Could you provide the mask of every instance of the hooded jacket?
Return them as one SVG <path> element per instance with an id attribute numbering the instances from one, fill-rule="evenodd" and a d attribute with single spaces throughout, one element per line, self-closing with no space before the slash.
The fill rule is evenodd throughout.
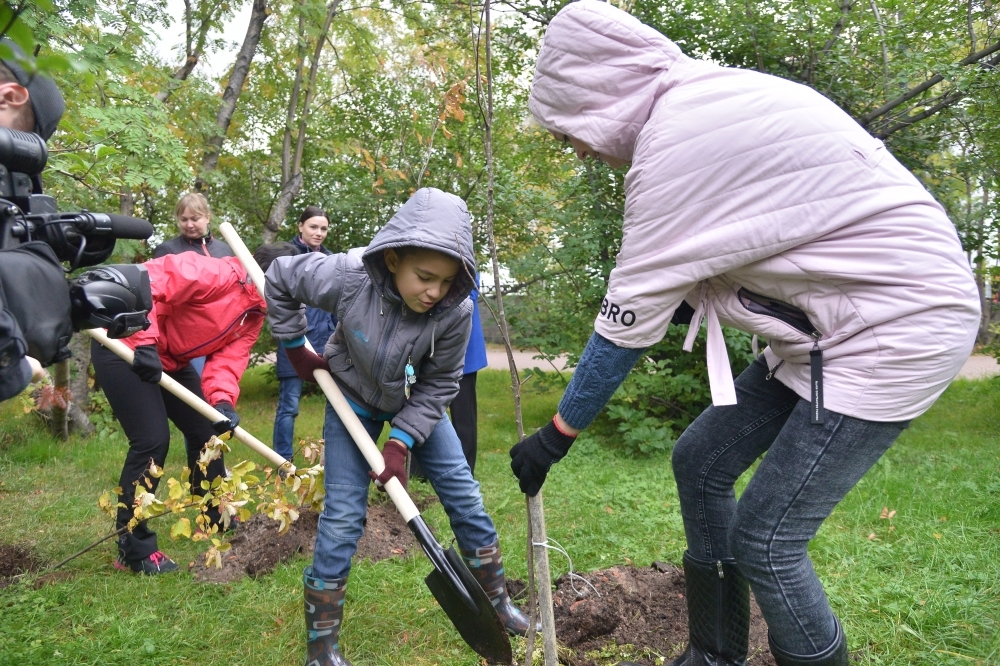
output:
<path id="1" fill-rule="evenodd" d="M 329 256 L 318 253 L 276 259 L 267 272 L 266 296 L 272 333 L 280 340 L 291 340 L 307 334 L 306 305 L 336 314 L 338 324 L 323 353 L 338 384 L 351 401 L 373 416 L 388 416 L 394 429 L 402 431 L 420 445 L 429 435 L 458 391 L 471 324 L 472 303 L 468 298 L 474 284 L 470 276 L 476 273 L 468 208 L 460 198 L 431 187 L 418 190 L 376 235 L 367 247 Z M 463 263 L 446 296 L 425 314 L 412 311 L 399 296 L 383 257 L 384 249 L 410 247 L 439 251 Z M 405 394 L 405 367 L 409 361 L 415 371 L 416 383 L 411 386 L 409 399 Z"/>
<path id="2" fill-rule="evenodd" d="M 954 228 L 933 196 L 882 145 L 828 99 L 806 86 L 755 72 L 722 67 L 686 57 L 673 42 L 628 14 L 600 1 L 583 0 L 568 4 L 549 25 L 537 63 L 528 107 L 542 127 L 583 140 L 597 152 L 632 163 L 625 181 L 624 239 L 595 330 L 620 347 L 639 348 L 659 342 L 682 300 L 696 310 L 686 346 L 689 351 L 701 322 L 707 319 L 709 376 L 715 405 L 735 404 L 735 393 L 721 326 L 733 326 L 768 339 L 765 357 L 775 377 L 805 399 L 810 400 L 810 351 L 817 346 L 824 354 L 825 407 L 841 414 L 874 421 L 904 421 L 923 413 L 955 377 L 971 351 L 979 323 L 978 293 Z"/>
<path id="3" fill-rule="evenodd" d="M 220 258 L 235 256 L 229 245 L 222 241 L 217 239 L 209 232 L 206 236 L 196 239 L 191 239 L 181 235 L 160 244 L 154 249 L 154 258 L 158 258 L 172 254 L 179 254 L 185 252 L 197 252 L 209 257 Z"/>
<path id="4" fill-rule="evenodd" d="M 186 252 L 144 262 L 149 274 L 154 305 L 148 316 L 152 326 L 121 341 L 133 349 L 141 345 L 155 344 L 165 371 L 172 372 L 187 364 L 194 358 L 207 357 L 201 378 L 203 392 L 207 401 L 214 406 L 224 400 L 235 406 L 239 396 L 239 381 L 248 364 L 252 348 L 264 323 L 264 303 L 239 260 L 234 257 L 215 259 L 193 252 Z"/>
<path id="5" fill-rule="evenodd" d="M 322 350 L 333 333 L 336 326 L 336 316 L 317 308 L 307 307 L 306 312 L 308 330 L 307 337 L 315 350 Z M 276 353 L 276 369 L 278 380 L 298 377 L 293 366 L 288 359 L 284 348 L 279 344 Z M 314 251 L 302 241 L 300 236 L 296 235 L 290 242 L 303 254 L 315 252 L 325 255 L 331 255 L 332 251 L 321 245 Z"/>

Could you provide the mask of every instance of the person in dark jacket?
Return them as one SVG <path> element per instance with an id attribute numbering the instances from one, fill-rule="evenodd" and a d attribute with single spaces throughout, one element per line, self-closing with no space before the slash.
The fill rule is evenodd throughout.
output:
<path id="1" fill-rule="evenodd" d="M 410 448 L 422 465 L 449 518 L 463 558 L 493 604 L 509 632 L 525 635 L 529 621 L 511 602 L 507 592 L 498 535 L 445 410 L 458 392 L 471 325 L 474 260 L 469 212 L 461 198 L 433 188 L 421 188 L 401 207 L 367 247 L 329 256 L 317 253 L 276 259 L 266 274 L 266 299 L 272 332 L 285 349 L 300 378 L 313 382 L 316 368 L 329 371 L 372 439 L 377 440 L 387 421 L 392 426 L 382 452 L 386 468 L 376 477 L 335 411 L 328 404 L 324 429 L 325 451 L 325 506 L 319 522 L 312 566 L 304 571 L 308 663 L 320 666 L 348 665 L 338 646 L 347 580 L 358 541 L 363 533 L 371 478 L 380 486 L 394 477 L 406 485 L 405 461 Z M 338 326 L 321 356 L 305 348 L 307 325 L 304 304 L 337 313 Z"/>
<path id="2" fill-rule="evenodd" d="M 206 197 L 198 192 L 185 194 L 177 203 L 174 211 L 180 235 L 158 245 L 154 251 L 154 258 L 191 251 L 199 252 L 207 256 L 218 258 L 235 256 L 230 247 L 224 242 L 213 237 L 210 228 L 211 211 Z"/>
<path id="3" fill-rule="evenodd" d="M 287 460 L 292 460 L 294 452 L 293 441 L 295 419 L 299 412 L 299 403 L 304 383 L 290 363 L 283 347 L 279 345 L 276 356 L 276 366 L 279 383 L 279 398 L 274 425 L 272 445 L 275 451 Z M 329 218 L 323 210 L 315 206 L 307 206 L 301 216 L 298 225 L 299 234 L 290 242 L 302 254 L 316 252 L 325 255 L 332 254 L 323 244 L 329 230 Z M 336 316 L 318 308 L 306 307 L 307 330 L 306 336 L 315 349 L 322 350 L 336 328 Z"/>

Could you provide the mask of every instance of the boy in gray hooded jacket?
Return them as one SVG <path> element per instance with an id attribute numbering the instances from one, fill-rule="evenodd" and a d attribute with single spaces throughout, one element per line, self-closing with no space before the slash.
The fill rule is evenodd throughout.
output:
<path id="1" fill-rule="evenodd" d="M 373 439 L 377 439 L 387 421 L 392 427 L 384 449 L 385 471 L 376 477 L 329 403 L 324 427 L 326 504 L 319 521 L 313 564 L 304 571 L 309 665 L 326 666 L 348 664 L 337 648 L 346 582 L 366 515 L 369 479 L 381 485 L 394 476 L 406 485 L 405 460 L 409 449 L 423 467 L 446 512 L 466 563 L 491 599 L 510 633 L 525 635 L 529 623 L 507 596 L 498 538 L 451 422 L 443 414 L 458 391 L 471 324 L 471 293 L 475 268 L 468 208 L 460 198 L 433 188 L 421 188 L 406 202 L 367 247 L 327 257 L 316 253 L 276 259 L 267 273 L 266 297 L 272 330 L 301 378 L 313 382 L 313 369 L 328 369 Z M 321 357 L 305 349 L 306 305 L 336 314 L 338 324 Z"/>

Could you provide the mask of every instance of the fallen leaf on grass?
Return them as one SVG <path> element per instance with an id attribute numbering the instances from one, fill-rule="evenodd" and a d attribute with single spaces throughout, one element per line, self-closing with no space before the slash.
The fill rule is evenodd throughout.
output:
<path id="1" fill-rule="evenodd" d="M 873 531 L 872 533 L 870 533 L 868 537 L 867 536 L 868 540 L 874 540 L 876 539 L 876 535 Z"/>

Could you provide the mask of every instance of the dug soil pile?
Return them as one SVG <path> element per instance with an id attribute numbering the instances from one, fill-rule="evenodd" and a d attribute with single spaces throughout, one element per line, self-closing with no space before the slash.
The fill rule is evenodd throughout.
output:
<path id="1" fill-rule="evenodd" d="M 30 573 L 42 569 L 43 563 L 33 552 L 29 547 L 16 544 L 0 544 L 0 590 L 13 583 L 20 574 Z"/>
<path id="2" fill-rule="evenodd" d="M 200 555 L 190 567 L 199 580 L 215 583 L 226 583 L 248 576 L 255 577 L 273 572 L 278 564 L 288 560 L 298 553 L 311 554 L 316 536 L 318 515 L 310 510 L 304 510 L 286 534 L 278 535 L 278 524 L 262 514 L 254 514 L 248 521 L 240 524 L 231 542 L 231 549 L 222 554 L 222 568 L 206 567 Z M 371 504 L 368 509 L 365 532 L 358 545 L 357 557 L 377 561 L 395 557 L 404 557 L 412 548 L 420 548 L 391 501 L 379 504 Z M 417 503 L 421 509 L 437 499 L 431 498 Z"/>
<path id="3" fill-rule="evenodd" d="M 606 666 L 626 657 L 645 666 L 655 666 L 663 656 L 667 663 L 682 652 L 688 641 L 686 600 L 683 572 L 675 566 L 658 562 L 651 567 L 641 568 L 622 566 L 590 573 L 585 576 L 598 591 L 599 595 L 577 578 L 571 585 L 570 577 L 565 575 L 557 579 L 554 597 L 554 611 L 559 642 L 573 650 L 573 655 L 561 655 L 561 660 L 573 666 Z M 767 628 L 756 603 L 752 601 L 748 664 L 752 666 L 775 666 L 767 644 Z"/>

